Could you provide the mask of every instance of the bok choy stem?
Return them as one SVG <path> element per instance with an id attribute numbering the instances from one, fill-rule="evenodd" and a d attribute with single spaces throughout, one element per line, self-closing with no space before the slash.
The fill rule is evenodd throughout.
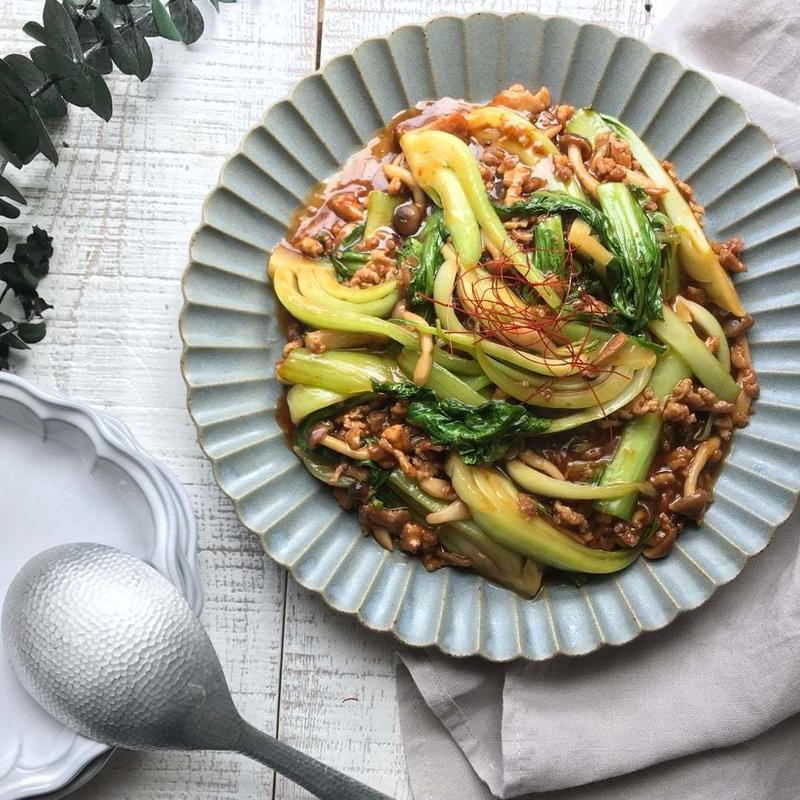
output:
<path id="1" fill-rule="evenodd" d="M 535 596 L 541 585 L 541 571 L 535 562 L 504 546 L 488 536 L 473 521 L 459 521 L 437 526 L 437 535 L 442 545 L 447 549 L 470 559 L 473 570 L 500 584 L 508 587 L 529 598 Z M 396 470 L 389 475 L 388 483 L 401 500 L 406 501 L 412 509 L 417 509 L 423 517 L 430 513 L 442 510 L 447 504 L 424 493 L 415 482 L 408 479 L 400 471 Z"/>
<path id="2" fill-rule="evenodd" d="M 568 536 L 542 515 L 527 516 L 520 510 L 518 502 L 519 492 L 512 482 L 494 467 L 469 467 L 456 455 L 451 455 L 446 464 L 446 468 L 458 496 L 469 508 L 475 523 L 489 536 L 500 544 L 537 562 L 568 571 L 599 574 L 615 572 L 629 565 L 639 555 L 640 549 L 604 551 L 583 545 Z"/>
<path id="3" fill-rule="evenodd" d="M 614 454 L 601 476 L 600 486 L 644 481 L 657 450 L 661 424 L 660 416 L 656 413 L 648 413 L 631 419 L 626 424 Z M 660 355 L 650 378 L 649 387 L 660 403 L 669 395 L 679 381 L 689 376 L 691 372 L 685 362 L 670 350 Z M 599 501 L 594 505 L 598 510 L 625 520 L 630 520 L 636 504 L 638 493 L 634 491 L 622 497 Z"/>

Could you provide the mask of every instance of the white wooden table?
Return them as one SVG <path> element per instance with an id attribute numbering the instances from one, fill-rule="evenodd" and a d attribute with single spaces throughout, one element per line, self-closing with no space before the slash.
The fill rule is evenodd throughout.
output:
<path id="1" fill-rule="evenodd" d="M 263 556 L 256 539 L 238 524 L 229 504 L 214 483 L 185 408 L 177 320 L 181 304 L 180 283 L 189 238 L 224 159 L 263 111 L 303 75 L 360 40 L 439 13 L 524 10 L 567 14 L 596 21 L 634 35 L 645 36 L 676 0 L 375 0 L 240 0 L 215 16 L 208 3 L 197 0 L 207 18 L 207 35 L 191 48 L 159 40 L 153 43 L 155 64 L 152 78 L 143 84 L 119 74 L 110 80 L 116 113 L 108 126 L 89 112 L 74 112 L 56 127 L 54 140 L 65 143 L 56 169 L 40 158 L 19 177 L 31 206 L 14 227 L 38 222 L 55 237 L 56 254 L 41 293 L 55 304 L 47 340 L 17 362 L 17 371 L 37 382 L 117 415 L 132 428 L 142 444 L 172 467 L 189 491 L 199 521 L 199 560 L 206 596 L 203 620 L 217 648 L 239 706 L 251 722 L 401 800 L 410 799 L 395 704 L 393 640 L 366 632 L 352 619 L 334 613 Z M 82 800 L 297 800 L 310 795 L 240 757 L 208 753 L 117 754 L 98 778 L 74 796 Z M 20 30 L 27 19 L 40 19 L 42 0 L 5 0 L 0 30 L 3 54 L 27 51 L 33 44 Z"/>

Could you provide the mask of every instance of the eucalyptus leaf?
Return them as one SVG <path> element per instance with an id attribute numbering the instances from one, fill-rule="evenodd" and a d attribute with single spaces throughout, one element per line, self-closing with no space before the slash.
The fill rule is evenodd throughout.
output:
<path id="1" fill-rule="evenodd" d="M 124 37 L 129 37 L 135 53 L 137 61 L 137 68 L 134 74 L 142 81 L 146 80 L 150 75 L 152 71 L 153 61 L 152 52 L 142 33 L 138 28 L 134 27 L 125 32 Z"/>
<path id="2" fill-rule="evenodd" d="M 19 217 L 21 212 L 18 207 L 1 198 L 0 199 L 0 216 L 2 216 L 11 219 L 15 219 Z"/>
<path id="3" fill-rule="evenodd" d="M 182 41 L 181 34 L 166 9 L 161 0 L 152 0 L 152 9 L 153 19 L 157 32 L 164 38 L 174 41 Z"/>
<path id="4" fill-rule="evenodd" d="M 20 338 L 10 331 L 0 331 L 0 341 L 6 346 L 12 349 L 25 350 L 30 349 L 26 343 L 20 339 Z"/>
<path id="5" fill-rule="evenodd" d="M 23 25 L 23 31 L 28 35 L 43 44 L 48 45 L 50 42 L 48 34 L 40 23 L 33 21 L 29 21 Z"/>
<path id="6" fill-rule="evenodd" d="M 70 59 L 82 62 L 84 58 L 80 42 L 73 21 L 64 6 L 57 0 L 45 0 L 43 15 L 44 28 L 48 38 L 48 46 Z"/>
<path id="7" fill-rule="evenodd" d="M 74 63 L 66 56 L 50 47 L 43 46 L 34 48 L 31 52 L 32 61 L 54 81 L 62 97 L 68 102 L 80 107 L 90 107 L 94 100 L 94 93 L 91 79 L 82 67 Z"/>
<path id="8" fill-rule="evenodd" d="M 10 54 L 4 59 L 15 71 L 23 81 L 31 95 L 45 84 L 47 77 L 30 59 L 25 56 L 17 54 Z M 42 119 L 59 118 L 67 115 L 67 107 L 55 86 L 51 86 L 32 98 L 33 104 Z"/>
<path id="9" fill-rule="evenodd" d="M 7 249 L 8 245 L 8 235 L 7 231 L 4 227 L 0 226 L 0 253 L 3 253 Z"/>
<path id="10" fill-rule="evenodd" d="M 78 36 L 85 55 L 89 51 L 91 51 L 86 57 L 86 62 L 103 75 L 109 74 L 113 69 L 112 61 L 107 49 L 103 46 L 97 46 L 101 44 L 101 40 L 97 30 L 93 22 L 88 19 L 82 19 L 78 25 L 77 30 Z"/>
<path id="11" fill-rule="evenodd" d="M 180 32 L 183 42 L 188 45 L 194 43 L 201 37 L 204 30 L 204 21 L 201 13 L 191 0 L 170 0 L 168 8 L 173 21 Z"/>
<path id="12" fill-rule="evenodd" d="M 18 189 L 6 178 L 0 175 L 0 197 L 6 197 L 22 205 L 27 205 L 27 201 Z"/>
<path id="13" fill-rule="evenodd" d="M 27 344 L 34 344 L 39 342 L 46 336 L 46 323 L 43 321 L 37 321 L 35 322 L 22 322 L 18 324 L 17 333 L 20 339 Z"/>
<path id="14" fill-rule="evenodd" d="M 28 291 L 35 290 L 38 284 L 38 280 L 28 268 L 13 261 L 0 264 L 0 280 L 4 281 L 17 294 Z"/>
<path id="15" fill-rule="evenodd" d="M 107 122 L 111 119 L 113 112 L 113 100 L 107 85 L 102 75 L 97 71 L 86 65 L 85 70 L 91 82 L 94 96 L 93 102 L 88 108 Z"/>
<path id="16" fill-rule="evenodd" d="M 102 75 L 109 75 L 113 70 L 113 61 L 107 48 L 103 47 L 90 53 L 86 59 L 86 63 L 97 71 Z"/>
<path id="17" fill-rule="evenodd" d="M 93 23 L 100 38 L 105 44 L 111 58 L 119 70 L 125 74 L 132 75 L 136 73 L 138 66 L 136 51 L 130 42 L 122 36 L 116 27 L 112 11 L 109 7 L 111 2 L 102 2 L 100 8 L 100 13 Z"/>
<path id="18" fill-rule="evenodd" d="M 39 150 L 39 132 L 34 118 L 35 112 L 26 85 L 10 65 L 0 59 L 0 144 L 2 152 L 15 166 L 19 167 L 31 160 Z"/>

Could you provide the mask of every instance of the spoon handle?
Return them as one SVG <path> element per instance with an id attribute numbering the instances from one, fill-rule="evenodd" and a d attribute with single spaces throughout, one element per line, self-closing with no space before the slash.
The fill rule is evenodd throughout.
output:
<path id="1" fill-rule="evenodd" d="M 245 722 L 243 728 L 241 738 L 237 746 L 237 751 L 275 770 L 309 791 L 321 800 L 392 800 L 386 795 L 381 793 L 269 735 L 262 732 Z"/>

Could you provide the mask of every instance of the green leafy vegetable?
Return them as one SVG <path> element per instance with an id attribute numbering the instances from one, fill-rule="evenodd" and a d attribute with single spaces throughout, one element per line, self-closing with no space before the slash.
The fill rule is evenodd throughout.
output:
<path id="1" fill-rule="evenodd" d="M 339 280 L 347 280 L 362 266 L 369 260 L 369 254 L 364 252 L 356 252 L 351 249 L 362 239 L 365 227 L 364 222 L 354 226 L 342 240 L 339 246 L 329 257 Z"/>
<path id="2" fill-rule="evenodd" d="M 429 319 L 433 318 L 432 298 L 434 279 L 443 261 L 441 250 L 448 234 L 444 224 L 444 216 L 441 209 L 434 208 L 417 235 L 408 239 L 398 253 L 399 262 L 415 260 L 416 265 L 408 264 L 412 277 L 409 287 L 410 305 Z"/>
<path id="3" fill-rule="evenodd" d="M 516 216 L 527 217 L 541 215 L 553 215 L 568 212 L 574 213 L 581 217 L 588 225 L 605 239 L 605 221 L 602 213 L 594 206 L 587 202 L 574 197 L 565 193 L 546 191 L 536 191 L 526 198 L 509 205 L 493 203 L 493 207 L 502 220 L 506 220 Z"/>
<path id="4" fill-rule="evenodd" d="M 558 215 L 547 217 L 534 227 L 534 248 L 533 257 L 534 265 L 545 275 L 549 273 L 562 277 L 566 275 L 566 258 L 563 229 L 561 219 Z"/>
<path id="5" fill-rule="evenodd" d="M 597 197 L 606 220 L 606 242 L 615 257 L 607 266 L 609 290 L 614 307 L 623 318 L 628 321 L 630 332 L 637 332 L 652 320 L 661 318 L 661 294 L 659 285 L 661 256 L 653 227 L 625 184 L 611 182 L 599 184 L 597 191 Z"/>
<path id="6" fill-rule="evenodd" d="M 660 285 L 662 296 L 667 299 L 673 299 L 680 291 L 680 278 L 677 260 L 677 248 L 680 237 L 675 230 L 669 218 L 661 211 L 657 211 L 648 214 L 661 250 L 661 272 Z"/>
<path id="7" fill-rule="evenodd" d="M 533 415 L 523 406 L 500 401 L 488 401 L 478 406 L 471 406 L 453 399 L 439 399 L 431 389 L 408 383 L 387 383 L 373 382 L 374 391 L 409 402 L 406 418 L 409 423 L 427 431 L 435 442 L 454 448 L 466 464 L 472 465 L 496 461 L 501 459 L 513 441 L 521 437 L 545 432 L 549 427 L 550 421 Z"/>

